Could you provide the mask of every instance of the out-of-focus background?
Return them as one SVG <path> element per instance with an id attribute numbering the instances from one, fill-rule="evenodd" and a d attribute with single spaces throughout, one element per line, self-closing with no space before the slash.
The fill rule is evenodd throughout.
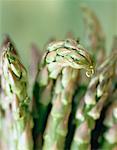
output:
<path id="1" fill-rule="evenodd" d="M 81 43 L 83 43 L 84 29 L 82 14 L 80 9 L 80 5 L 83 3 L 87 4 L 90 7 L 95 11 L 97 15 L 101 22 L 104 31 L 106 35 L 106 40 L 107 48 L 108 52 L 111 47 L 112 39 L 113 35 L 117 35 L 117 0 L 0 0 L 0 44 L 1 44 L 3 37 L 5 33 L 9 34 L 12 39 L 15 43 L 19 53 L 26 67 L 28 67 L 29 61 L 29 51 L 30 45 L 31 43 L 35 43 L 39 46 L 38 47 L 42 49 L 44 45 L 49 39 L 50 38 L 54 37 L 58 39 L 64 39 L 67 32 L 72 31 L 76 37 L 80 37 Z"/>

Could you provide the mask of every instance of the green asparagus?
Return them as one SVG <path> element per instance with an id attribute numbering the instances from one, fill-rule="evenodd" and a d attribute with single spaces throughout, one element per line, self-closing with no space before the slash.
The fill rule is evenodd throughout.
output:
<path id="1" fill-rule="evenodd" d="M 101 111 L 106 102 L 107 98 L 109 94 L 109 90 L 111 89 L 112 81 L 112 79 L 114 75 L 116 59 L 117 59 L 117 55 L 115 52 L 114 54 L 103 62 L 97 70 L 97 72 L 93 77 L 90 82 L 86 93 L 82 100 L 81 100 L 79 105 L 77 109 L 76 116 L 76 128 L 72 143 L 71 148 L 71 150 L 83 150 L 90 149 L 90 146 L 91 132 L 94 128 L 95 126 L 95 122 L 100 116 Z"/>
<path id="2" fill-rule="evenodd" d="M 3 49 L 5 50 L 2 55 L 2 71 L 5 81 L 5 86 L 6 94 L 9 98 L 11 104 L 10 106 L 12 111 L 13 117 L 13 131 L 14 131 L 13 135 L 13 139 L 16 147 L 15 146 L 15 150 L 31 150 L 33 149 L 32 132 L 31 134 L 33 125 L 31 114 L 30 111 L 30 102 L 29 98 L 27 94 L 27 74 L 26 70 L 22 64 L 21 63 L 14 49 L 14 48 L 10 42 L 8 42 L 7 46 Z"/>
<path id="3" fill-rule="evenodd" d="M 100 140 L 99 144 L 100 144 L 99 148 L 101 149 L 112 150 L 116 150 L 117 148 L 117 96 L 116 98 L 117 94 L 117 89 L 116 89 L 113 94 L 112 96 L 111 94 L 111 104 L 107 110 L 105 116 L 104 122 L 103 123 L 105 128 L 104 133 L 101 134 Z"/>
<path id="4" fill-rule="evenodd" d="M 101 134 L 99 140 L 99 148 L 109 150 L 116 150 L 117 148 L 117 118 L 116 114 L 117 110 L 117 62 L 116 60 L 115 69 L 115 74 L 113 80 L 112 92 L 110 92 L 109 101 L 109 106 L 108 106 L 106 111 L 105 116 L 103 123 L 104 127 L 103 126 L 104 130 L 104 133 Z M 117 37 L 114 37 L 112 48 L 112 52 L 116 53 L 117 47 Z"/>
<path id="5" fill-rule="evenodd" d="M 86 74 L 89 78 L 94 72 L 94 68 L 92 60 L 88 52 L 79 44 L 75 41 L 71 39 L 68 39 L 64 41 L 53 42 L 48 45 L 46 54 L 45 55 L 42 63 L 42 67 L 40 71 L 39 78 L 39 84 L 42 89 L 39 101 L 40 105 L 41 106 L 37 108 L 41 110 L 39 115 L 43 116 L 44 118 L 44 114 L 48 111 L 44 111 L 47 109 L 48 105 L 52 102 L 52 108 L 49 116 L 48 121 L 44 135 L 44 142 L 43 149 L 59 149 L 59 148 L 63 149 L 64 147 L 64 143 L 67 132 L 68 121 L 71 110 L 71 105 L 73 94 L 75 90 L 78 75 L 79 69 L 83 69 L 82 68 L 86 70 Z M 43 120 L 39 120 L 42 128 L 42 122 Z M 44 113 L 42 112 L 42 106 L 43 108 Z M 55 85 L 53 90 L 53 87 L 54 83 Z"/>
<path id="6" fill-rule="evenodd" d="M 5 82 L 4 77 L 2 71 L 2 67 L 0 63 L 0 80 L 1 85 L 0 90 L 0 108 L 1 112 L 0 119 L 1 128 L 0 139 L 0 147 L 1 145 L 0 149 L 7 150 L 7 149 L 12 150 L 13 150 L 14 147 L 13 146 L 14 144 L 12 139 L 8 137 L 8 135 L 13 137 L 12 126 L 13 125 L 12 114 L 10 108 L 10 104 L 9 97 L 6 95 L 5 88 L 7 88 L 7 82 Z M 8 42 L 12 42 L 11 41 L 8 35 L 5 35 L 4 38 L 2 45 L 0 49 L 0 57 L 2 53 L 6 46 L 7 46 Z M 14 48 L 14 50 L 16 54 L 16 50 Z M 1 56 L 0 58 L 0 62 L 1 62 Z"/>

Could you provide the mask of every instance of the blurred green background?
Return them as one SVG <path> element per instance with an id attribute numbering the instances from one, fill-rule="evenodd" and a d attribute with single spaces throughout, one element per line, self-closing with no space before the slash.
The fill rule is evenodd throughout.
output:
<path id="1" fill-rule="evenodd" d="M 107 51 L 108 49 L 108 52 L 111 47 L 112 39 L 113 36 L 117 34 L 117 0 L 12 0 L 14 1 L 8 0 L 0 0 L 0 43 L 2 42 L 3 36 L 5 33 L 9 34 L 12 39 L 15 43 L 19 53 L 26 67 L 28 67 L 30 62 L 29 55 L 30 44 L 35 42 L 38 46 L 38 47 L 42 49 L 44 45 L 51 37 L 55 37 L 58 39 L 63 39 L 68 31 L 72 31 L 76 37 L 80 37 L 81 41 L 82 44 L 83 42 L 84 31 L 84 27 L 80 5 L 83 3 L 85 3 L 95 11 L 102 24 L 103 29 L 106 35 Z"/>

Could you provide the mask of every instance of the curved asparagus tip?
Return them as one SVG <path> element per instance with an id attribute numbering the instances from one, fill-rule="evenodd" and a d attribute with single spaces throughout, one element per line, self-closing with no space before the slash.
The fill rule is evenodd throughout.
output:
<path id="1" fill-rule="evenodd" d="M 83 48 L 83 46 L 78 43 L 74 40 L 70 39 L 68 39 L 64 41 L 56 41 L 49 44 L 47 48 L 46 48 L 48 52 L 47 53 L 46 57 L 45 58 L 46 63 L 50 63 L 51 66 L 55 60 L 58 64 L 60 64 L 61 67 L 65 67 L 69 66 L 75 69 L 85 69 L 86 71 L 86 75 L 88 76 L 92 76 L 90 75 L 94 74 L 94 65 L 91 57 L 87 50 Z"/>
<path id="2" fill-rule="evenodd" d="M 3 52 L 2 59 L 2 70 L 4 78 L 8 86 L 7 87 L 6 92 L 9 97 L 11 100 L 11 107 L 13 115 L 13 121 L 14 119 L 13 125 L 15 130 L 16 136 L 16 149 L 20 150 L 21 148 L 21 146 L 23 150 L 31 150 L 33 149 L 32 134 L 31 132 L 33 124 L 32 123 L 32 118 L 30 112 L 30 101 L 28 97 L 27 90 L 27 74 L 26 70 L 20 61 L 11 43 L 9 42 L 5 48 L 5 51 Z M 22 146 L 23 145 L 23 148 Z"/>

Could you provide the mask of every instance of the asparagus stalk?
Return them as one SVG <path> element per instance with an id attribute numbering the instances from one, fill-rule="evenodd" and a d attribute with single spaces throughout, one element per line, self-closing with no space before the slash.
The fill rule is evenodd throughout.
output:
<path id="1" fill-rule="evenodd" d="M 24 67 L 21 63 L 19 59 L 19 58 L 15 52 L 13 47 L 11 43 L 9 42 L 6 47 L 5 50 L 5 51 L 2 56 L 2 70 L 6 85 L 5 88 L 7 94 L 10 100 L 11 104 L 11 108 L 13 116 L 13 127 L 14 135 L 13 135 L 15 140 L 14 142 L 16 146 L 15 149 L 18 150 L 31 150 L 33 149 L 33 145 L 31 131 L 33 125 L 29 107 L 30 101 L 27 94 L 27 73 Z"/>
<path id="2" fill-rule="evenodd" d="M 11 139 L 11 138 L 8 137 L 8 135 L 13 137 L 13 132 L 11 132 L 12 130 L 12 114 L 10 108 L 10 102 L 8 96 L 6 94 L 5 90 L 7 83 L 6 84 L 2 73 L 2 67 L 0 63 L 0 112 L 1 112 L 0 119 L 1 132 L 0 133 L 0 141 L 1 145 L 0 149 L 6 150 L 9 149 L 9 150 L 13 149 L 13 143 Z M 1 63 L 1 55 L 6 46 L 7 46 L 8 42 L 12 42 L 11 41 L 8 35 L 5 35 L 4 38 L 2 45 L 0 48 L 0 61 Z M 14 52 L 17 53 L 15 49 L 14 47 Z"/>
<path id="3" fill-rule="evenodd" d="M 87 6 L 86 5 L 82 5 L 81 7 L 83 14 L 85 29 L 85 38 L 86 42 L 85 40 L 87 46 L 91 52 L 95 59 L 96 63 L 100 64 L 104 61 L 105 51 L 105 37 L 102 27 L 100 23 L 100 21 L 93 10 Z"/>
<path id="4" fill-rule="evenodd" d="M 117 62 L 116 60 L 115 69 L 115 77 L 114 75 L 112 90 L 114 90 L 110 93 L 109 100 L 110 101 L 109 104 L 110 104 L 107 109 L 105 114 L 105 118 L 103 122 L 104 127 L 102 128 L 104 128 L 104 132 L 100 135 L 99 140 L 99 148 L 104 149 L 110 150 L 114 150 L 117 149 L 117 118 L 116 114 L 117 108 L 117 77 L 116 79 L 117 75 Z M 112 52 L 115 52 L 116 54 L 117 46 L 117 38 L 115 35 L 113 42 L 112 48 Z"/>
<path id="5" fill-rule="evenodd" d="M 104 123 L 103 121 L 104 127 L 105 129 L 100 138 L 100 147 L 98 148 L 102 149 L 111 150 L 116 150 L 117 148 L 117 89 L 116 89 L 111 97 L 111 104 L 107 110 L 105 116 Z"/>
<path id="6" fill-rule="evenodd" d="M 6 94 L 4 90 L 4 88 L 7 88 L 6 84 L 7 86 L 7 84 L 4 79 L 2 73 L 1 75 L 1 91 L 0 95 L 1 93 L 0 98 L 0 145 L 1 145 L 0 149 L 7 150 L 7 149 L 11 150 L 15 150 L 15 147 L 13 141 L 14 136 L 13 135 L 13 124 L 12 113 L 10 107 L 10 103 L 9 98 Z M 10 137 L 13 137 L 11 138 L 13 139 L 9 138 Z M 8 134 L 9 136 L 8 138 Z"/>
<path id="7" fill-rule="evenodd" d="M 8 45 L 8 43 L 11 43 L 12 49 L 13 49 L 13 53 L 17 55 L 18 57 L 18 54 L 14 46 L 13 46 L 12 42 L 13 43 L 8 35 L 5 35 L 4 38 L 2 45 L 0 49 L 1 54 L 0 55 L 0 63 L 1 61 L 0 66 L 0 75 L 1 79 L 0 77 L 1 85 L 1 99 L 0 103 L 3 110 L 4 109 L 6 112 L 10 104 L 10 100 L 6 94 L 6 89 L 8 85 L 6 81 L 5 80 L 2 70 L 2 66 L 3 68 L 2 64 L 1 60 L 2 62 L 1 58 L 2 60 L 1 56 L 5 49 L 7 49 Z M 4 100 L 4 99 L 6 99 L 5 103 Z"/>
<path id="8" fill-rule="evenodd" d="M 106 116 L 106 112 L 108 108 L 109 106 L 110 108 L 111 102 L 112 104 L 114 99 L 113 98 L 114 93 L 113 95 L 113 91 L 114 92 L 117 94 L 117 92 L 115 92 L 115 89 L 116 90 L 114 85 L 112 85 L 111 88 L 112 88 L 109 93 L 108 99 L 107 99 L 105 104 L 101 112 L 100 117 L 98 120 L 96 120 L 95 128 L 93 130 L 91 134 L 91 149 L 96 149 L 96 150 L 101 148 L 102 149 L 103 149 L 102 147 L 103 139 L 102 141 L 103 137 L 103 133 L 105 132 L 106 127 L 105 127 L 103 122 L 104 122 L 105 117 L 108 117 Z M 105 149 L 107 148 L 103 148 Z M 99 147 L 100 145 L 100 148 Z"/>
<path id="9" fill-rule="evenodd" d="M 76 41 L 69 39 L 68 40 L 55 42 L 49 44 L 47 48 L 47 52 L 44 59 L 45 65 L 45 69 L 47 68 L 46 73 L 48 70 L 48 78 L 52 80 L 55 80 L 55 86 L 50 100 L 52 99 L 52 107 L 48 120 L 46 128 L 44 135 L 44 142 L 43 149 L 47 149 L 50 150 L 54 149 L 58 150 L 64 148 L 64 144 L 67 132 L 68 125 L 68 121 L 71 110 L 71 104 L 73 96 L 76 86 L 76 81 L 77 83 L 79 69 L 84 69 L 86 70 L 86 74 L 87 76 L 91 76 L 94 72 L 93 63 L 91 58 L 88 52 L 79 44 Z M 44 104 L 44 100 L 42 101 L 40 98 L 40 102 Z M 49 99 L 45 99 L 46 102 Z M 47 103 L 45 103 L 46 105 L 45 106 L 47 107 Z"/>
<path id="10" fill-rule="evenodd" d="M 73 139 L 71 147 L 71 150 L 75 150 L 79 149 L 82 150 L 86 149 L 90 149 L 90 143 L 91 135 L 91 131 L 94 129 L 96 120 L 100 117 L 100 114 L 105 104 L 111 88 L 112 83 L 112 79 L 114 75 L 116 59 L 117 59 L 117 55 L 115 52 L 113 55 L 106 60 L 100 66 L 97 70 L 97 72 L 90 82 L 86 93 L 82 100 L 81 100 L 79 105 L 77 109 L 76 116 L 76 120 L 77 124 L 76 125 L 76 130 Z"/>

